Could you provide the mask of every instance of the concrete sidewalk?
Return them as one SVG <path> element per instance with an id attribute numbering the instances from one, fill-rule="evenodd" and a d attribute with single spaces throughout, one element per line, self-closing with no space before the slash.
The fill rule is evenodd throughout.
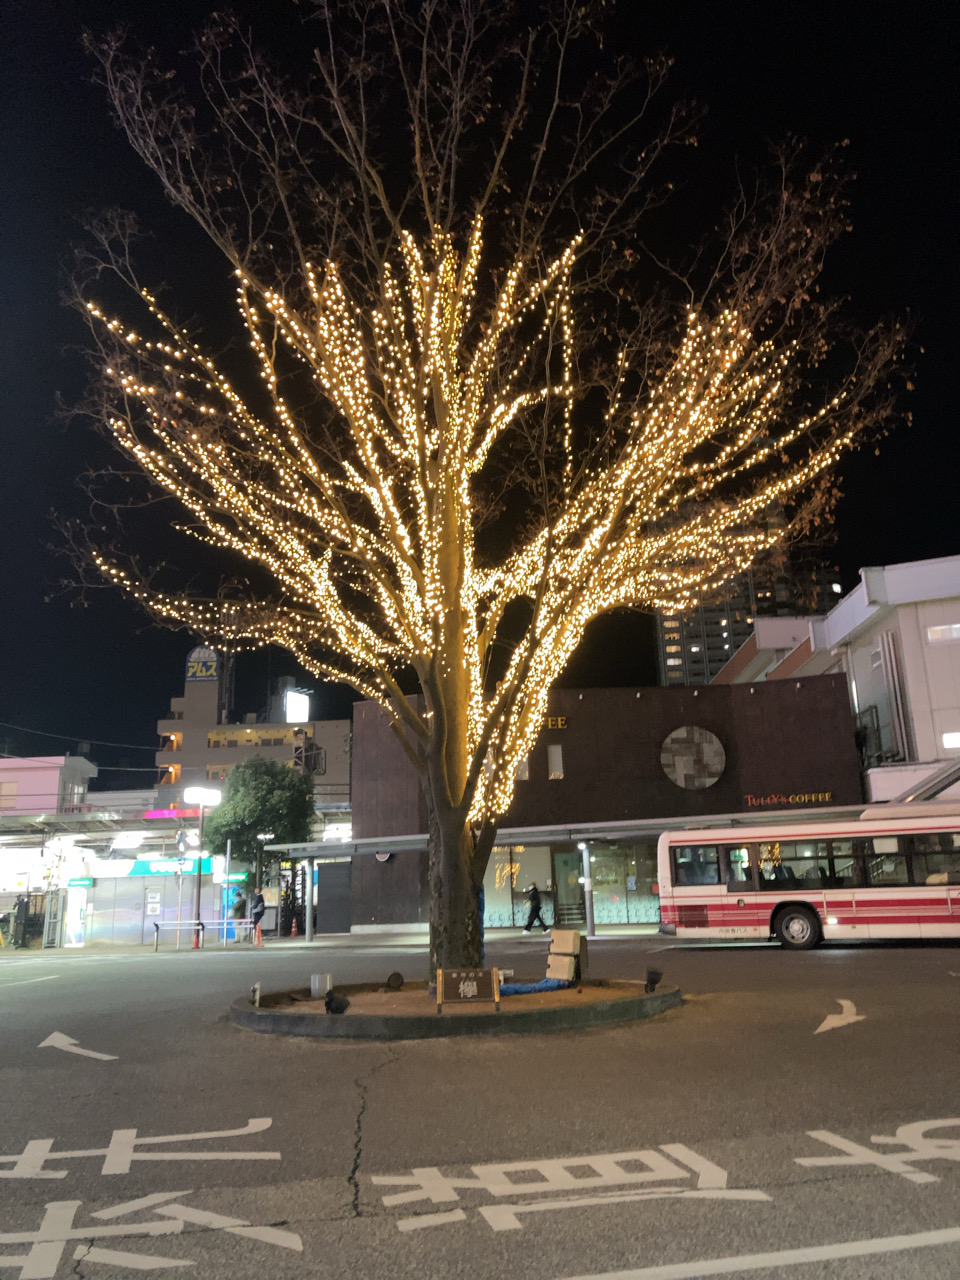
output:
<path id="1" fill-rule="evenodd" d="M 426 927 L 416 933 L 384 929 L 369 932 L 319 935 L 309 942 L 303 937 L 265 937 L 262 951 L 327 950 L 345 949 L 354 950 L 426 950 L 430 937 Z M 86 956 L 133 955 L 154 955 L 154 945 L 151 941 L 141 944 L 114 944 L 102 942 L 77 948 L 35 948 L 15 949 L 8 946 L 0 950 L 0 967 L 6 962 L 29 959 L 53 958 L 62 959 Z M 601 925 L 589 942 L 601 944 L 606 941 L 637 939 L 658 935 L 658 926 L 654 924 L 638 925 Z M 521 927 L 488 929 L 484 940 L 488 946 L 506 942 L 534 946 L 549 940 L 549 933 L 525 933 Z M 250 943 L 229 941 L 224 947 L 219 939 L 209 941 L 197 954 L 221 954 L 246 953 L 254 949 Z M 189 943 L 182 945 L 178 952 L 172 941 L 159 947 L 158 955 L 185 954 L 195 952 Z"/>

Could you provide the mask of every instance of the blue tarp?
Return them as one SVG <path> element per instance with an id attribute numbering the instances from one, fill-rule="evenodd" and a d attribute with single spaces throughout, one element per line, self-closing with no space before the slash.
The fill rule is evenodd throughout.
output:
<path id="1" fill-rule="evenodd" d="M 505 996 L 520 994 L 546 992 L 564 989 L 574 985 L 571 981 L 546 978 L 536 983 L 501 983 L 499 987 L 500 995 Z"/>

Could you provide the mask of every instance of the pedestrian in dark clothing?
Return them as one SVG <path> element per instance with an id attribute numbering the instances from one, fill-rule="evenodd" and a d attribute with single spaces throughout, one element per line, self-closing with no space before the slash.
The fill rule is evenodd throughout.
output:
<path id="1" fill-rule="evenodd" d="M 527 922 L 524 928 L 524 933 L 530 933 L 535 922 L 539 921 L 541 929 L 544 933 L 549 931 L 541 915 L 541 898 L 536 883 L 532 881 L 527 893 L 530 908 Z"/>
<path id="2" fill-rule="evenodd" d="M 265 913 L 265 901 L 260 887 L 258 885 L 255 890 L 251 900 L 251 909 L 250 916 L 254 937 L 256 934 L 256 930 L 260 923 Z"/>

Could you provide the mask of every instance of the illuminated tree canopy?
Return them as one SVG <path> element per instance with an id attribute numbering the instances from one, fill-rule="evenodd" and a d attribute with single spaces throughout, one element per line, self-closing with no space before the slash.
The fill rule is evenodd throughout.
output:
<path id="1" fill-rule="evenodd" d="M 279 644 L 316 675 L 348 683 L 383 707 L 421 778 L 429 810 L 434 959 L 444 965 L 477 963 L 476 893 L 520 763 L 539 736 L 548 694 L 593 618 L 615 607 L 684 609 L 827 511 L 840 457 L 889 422 L 903 334 L 894 323 L 855 331 L 818 287 L 825 252 L 846 226 L 847 210 L 834 156 L 812 163 L 797 146 L 779 152 L 764 187 L 740 187 L 719 230 L 714 217 L 695 247 L 672 242 L 665 206 L 696 126 L 682 109 L 662 106 L 665 61 L 629 62 L 605 45 L 599 18 L 579 4 L 547 4 L 536 28 L 481 0 L 311 5 L 300 30 L 303 58 L 277 73 L 236 23 L 214 18 L 176 74 L 117 35 L 91 46 L 119 123 L 174 204 L 198 222 L 233 271 L 242 343 L 214 355 L 138 277 L 131 223 L 117 214 L 99 221 L 78 277 L 77 300 L 96 340 L 96 415 L 138 474 L 180 506 L 183 531 L 224 552 L 228 572 L 254 567 L 258 588 L 229 585 L 209 599 L 165 585 L 112 548 L 91 546 L 91 562 L 159 618 L 230 650 Z M 414 672 L 420 698 L 402 692 Z"/>

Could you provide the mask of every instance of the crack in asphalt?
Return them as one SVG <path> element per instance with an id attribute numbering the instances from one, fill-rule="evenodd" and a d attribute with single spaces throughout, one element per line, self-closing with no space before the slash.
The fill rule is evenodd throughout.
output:
<path id="1" fill-rule="evenodd" d="M 73 1273 L 77 1280 L 86 1280 L 81 1264 L 86 1254 L 87 1250 L 93 1246 L 93 1240 L 86 1241 L 80 1240 L 77 1244 L 77 1253 L 82 1248 L 84 1251 L 75 1257 L 75 1264 L 73 1268 Z"/>
<path id="2" fill-rule="evenodd" d="M 363 1129 L 363 1119 L 367 1106 L 368 1090 L 375 1076 L 387 1066 L 399 1060 L 401 1054 L 395 1049 L 391 1048 L 386 1058 L 371 1070 L 367 1079 L 356 1079 L 355 1083 L 359 1096 L 359 1102 L 354 1131 L 353 1159 L 351 1169 L 347 1177 L 347 1182 L 351 1189 L 351 1217 L 358 1218 L 364 1215 L 360 1205 L 359 1169 L 362 1157 Z"/>

